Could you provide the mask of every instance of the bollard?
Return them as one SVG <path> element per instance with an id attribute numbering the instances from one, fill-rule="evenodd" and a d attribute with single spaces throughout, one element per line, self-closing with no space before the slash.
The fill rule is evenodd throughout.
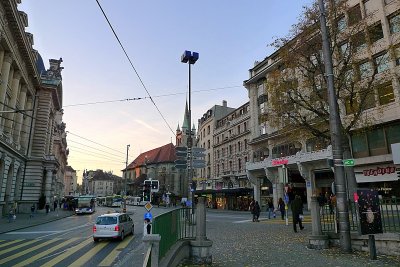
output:
<path id="1" fill-rule="evenodd" d="M 377 258 L 376 247 L 375 243 L 375 239 L 374 235 L 369 235 L 368 243 L 370 255 L 370 259 L 372 260 L 376 260 Z"/>

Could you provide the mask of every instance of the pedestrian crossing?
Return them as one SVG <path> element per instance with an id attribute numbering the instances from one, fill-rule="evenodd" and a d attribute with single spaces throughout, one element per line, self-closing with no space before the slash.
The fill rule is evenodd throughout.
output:
<path id="1" fill-rule="evenodd" d="M 281 217 L 277 217 L 272 219 L 267 219 L 261 218 L 260 221 L 264 223 L 271 224 L 286 224 L 286 219 L 282 220 Z M 311 216 L 309 215 L 305 215 L 302 221 L 303 224 L 311 224 L 312 222 Z M 289 216 L 288 221 L 289 224 L 292 224 L 293 217 Z"/>
<path id="2" fill-rule="evenodd" d="M 4 267 L 9 266 L 17 267 L 28 266 L 42 266 L 46 267 L 55 266 L 104 266 L 113 266 L 113 264 L 133 240 L 133 236 L 128 236 L 122 241 L 105 240 L 98 242 L 93 242 L 93 238 L 76 238 L 64 239 L 60 238 L 48 239 L 29 239 L 7 240 L 0 240 L 0 266 Z"/>

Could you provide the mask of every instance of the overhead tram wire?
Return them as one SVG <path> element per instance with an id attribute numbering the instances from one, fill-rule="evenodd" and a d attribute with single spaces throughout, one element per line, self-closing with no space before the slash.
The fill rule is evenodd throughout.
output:
<path id="1" fill-rule="evenodd" d="M 81 103 L 68 105 L 64 105 L 63 108 L 68 107 L 78 106 L 82 106 L 100 104 L 110 103 L 117 102 L 124 102 L 142 100 L 149 98 L 149 97 L 144 96 L 146 97 L 124 98 L 126 99 L 112 100 L 108 100 L 95 102 Z M 241 86 L 228 86 L 224 87 L 216 88 L 201 90 L 197 90 L 191 92 L 193 93 L 197 93 L 213 91 L 243 87 Z M 166 97 L 170 96 L 174 96 L 178 95 L 187 94 L 187 91 L 183 92 L 180 92 L 153 96 L 152 98 Z"/>
<path id="2" fill-rule="evenodd" d="M 108 157 L 108 156 L 103 154 L 99 154 L 94 151 L 88 151 L 82 148 L 69 145 L 68 147 L 73 148 L 75 149 L 71 151 L 70 154 L 73 154 L 73 152 L 76 152 L 76 154 L 85 154 L 85 155 L 97 157 L 102 159 L 107 160 L 111 162 L 120 162 L 125 163 L 123 162 L 113 158 Z"/>
<path id="3" fill-rule="evenodd" d="M 147 93 L 151 101 L 157 110 L 167 126 L 175 137 L 176 135 L 174 131 L 169 124 L 152 98 L 149 92 L 141 78 L 133 64 L 125 49 L 120 40 L 103 9 L 98 0 L 96 0 L 97 3 L 105 18 L 106 19 L 109 26 L 117 40 L 121 47 L 130 64 L 137 76 L 143 87 Z"/>
<path id="4" fill-rule="evenodd" d="M 122 158 L 118 155 L 112 154 L 106 151 L 102 150 L 89 146 L 83 144 L 75 141 L 70 140 L 67 142 L 70 142 L 84 146 L 92 150 L 86 150 L 86 151 L 94 153 L 99 153 L 99 155 L 104 155 L 104 153 L 106 154 L 105 156 L 120 158 Z M 84 149 L 86 148 L 84 148 L 75 146 L 75 148 Z M 68 145 L 68 147 L 72 147 L 74 146 Z M 94 150 L 96 151 L 93 151 Z"/>
<path id="5" fill-rule="evenodd" d="M 112 148 L 106 146 L 96 142 L 88 139 L 84 137 L 80 136 L 69 131 L 66 131 L 66 133 L 76 136 L 85 140 L 93 143 L 104 147 L 117 152 L 122 154 L 125 155 L 125 152 L 122 152 Z"/>

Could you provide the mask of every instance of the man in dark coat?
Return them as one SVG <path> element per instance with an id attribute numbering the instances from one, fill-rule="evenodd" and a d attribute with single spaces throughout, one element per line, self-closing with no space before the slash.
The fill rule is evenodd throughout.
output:
<path id="1" fill-rule="evenodd" d="M 298 195 L 296 195 L 291 205 L 291 208 L 293 216 L 293 224 L 294 232 L 297 232 L 297 223 L 299 223 L 299 226 L 302 231 L 304 228 L 300 219 L 300 214 L 303 214 L 303 204 L 300 196 Z"/>

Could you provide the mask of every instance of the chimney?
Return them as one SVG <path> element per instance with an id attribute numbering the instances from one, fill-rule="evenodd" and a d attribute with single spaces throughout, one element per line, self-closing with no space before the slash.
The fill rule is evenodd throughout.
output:
<path id="1" fill-rule="evenodd" d="M 224 100 L 222 102 L 223 107 L 227 107 L 227 102 L 228 101 Z"/>

